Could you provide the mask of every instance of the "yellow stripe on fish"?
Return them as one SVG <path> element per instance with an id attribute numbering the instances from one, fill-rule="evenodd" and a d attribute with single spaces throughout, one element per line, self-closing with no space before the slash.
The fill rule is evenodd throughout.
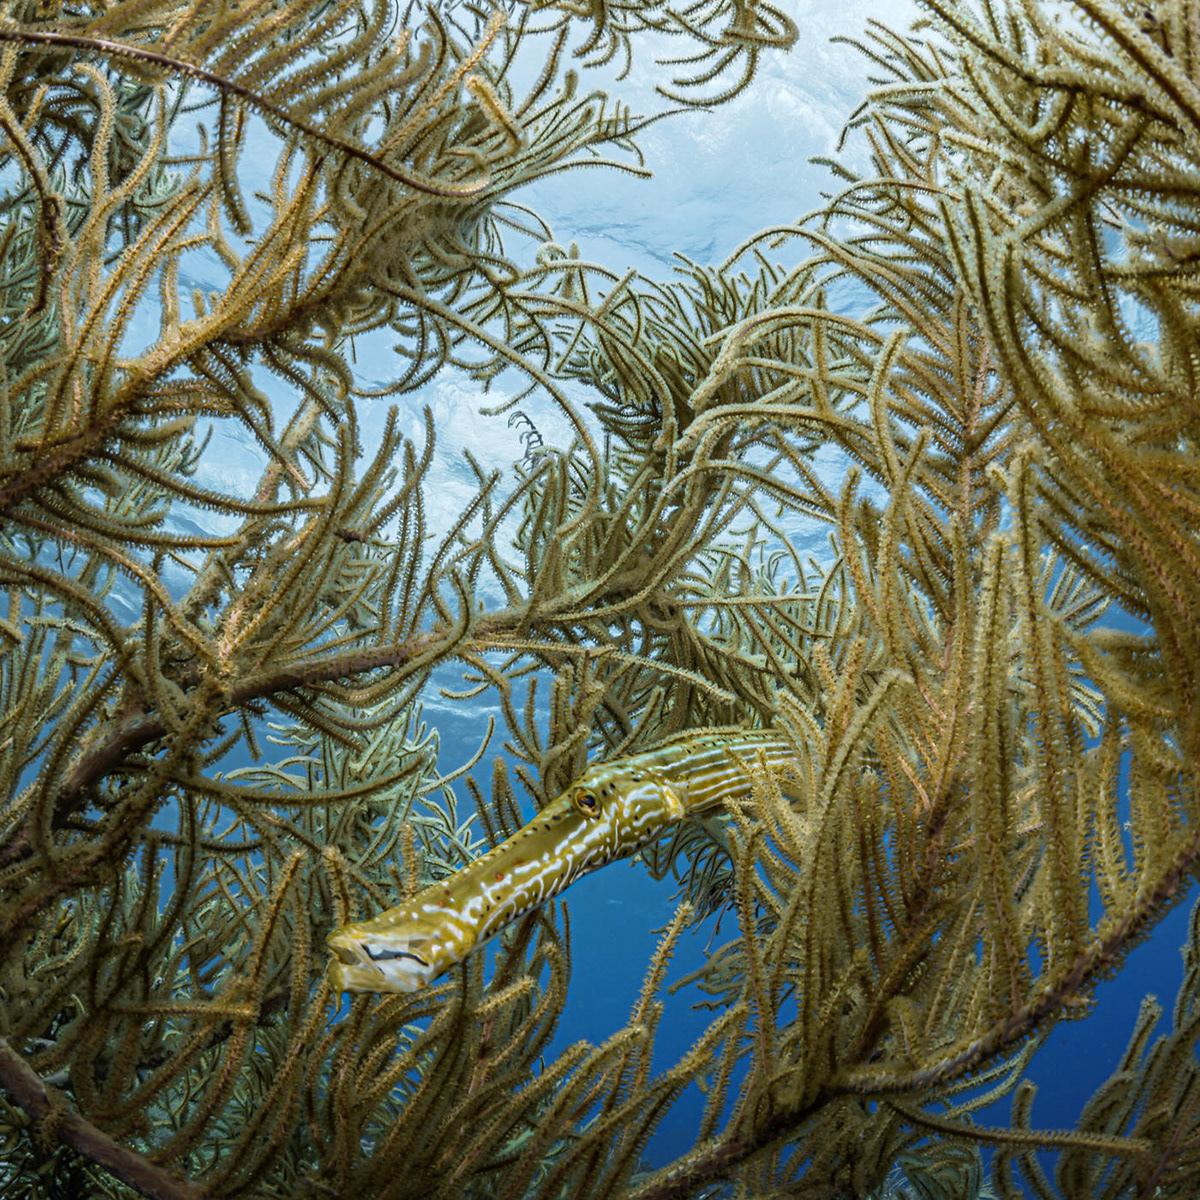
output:
<path id="1" fill-rule="evenodd" d="M 329 935 L 331 981 L 337 990 L 400 993 L 416 992 L 516 919 L 563 891 L 577 878 L 650 843 L 675 822 L 733 799 L 748 799 L 752 785 L 749 768 L 761 759 L 770 770 L 783 767 L 795 757 L 787 741 L 770 731 L 711 729 L 690 732 L 645 752 L 594 765 L 508 839 L 448 879 L 430 885 L 407 902 L 366 921 L 349 924 Z"/>

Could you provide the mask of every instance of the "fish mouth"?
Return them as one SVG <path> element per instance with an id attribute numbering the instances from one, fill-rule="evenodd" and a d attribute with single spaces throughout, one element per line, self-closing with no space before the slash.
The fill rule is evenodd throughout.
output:
<path id="1" fill-rule="evenodd" d="M 375 948 L 365 944 L 364 948 L 367 955 L 373 962 L 388 961 L 393 961 L 401 959 L 411 959 L 422 967 L 427 968 L 431 965 L 419 955 L 412 951 L 386 948 Z"/>
<path id="2" fill-rule="evenodd" d="M 336 990 L 354 992 L 413 993 L 428 984 L 434 974 L 434 966 L 406 944 L 382 945 L 344 931 L 337 931 L 329 935 L 327 941 L 332 957 L 329 967 L 329 976 Z"/>

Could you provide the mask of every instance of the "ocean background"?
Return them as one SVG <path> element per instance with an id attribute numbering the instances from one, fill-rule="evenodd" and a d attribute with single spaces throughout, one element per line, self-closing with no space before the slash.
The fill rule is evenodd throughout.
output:
<path id="1" fill-rule="evenodd" d="M 757 230 L 793 222 L 821 203 L 821 193 L 837 186 L 825 167 L 809 160 L 834 155 L 843 124 L 870 88 L 871 65 L 856 48 L 830 39 L 859 36 L 871 18 L 902 29 L 918 14 L 917 5 L 900 0 L 783 0 L 781 5 L 798 24 L 801 38 L 790 53 L 766 54 L 756 78 L 739 99 L 712 110 L 682 114 L 656 124 L 638 138 L 654 178 L 644 180 L 600 170 L 567 172 L 518 194 L 548 222 L 560 244 L 578 243 L 581 255 L 620 274 L 631 267 L 652 278 L 669 279 L 679 253 L 699 263 L 718 263 Z M 623 861 L 579 881 L 568 892 L 573 970 L 568 1003 L 548 1057 L 583 1038 L 597 1045 L 628 1021 L 647 961 L 674 909 L 672 880 L 654 881 L 640 863 Z M 1039 1129 L 1071 1128 L 1094 1089 L 1113 1071 L 1131 1033 L 1143 996 L 1154 994 L 1166 1010 L 1157 1033 L 1169 1026 L 1171 1005 L 1182 977 L 1182 954 L 1193 896 L 1177 906 L 1131 954 L 1119 975 L 1096 989 L 1096 1011 L 1087 1021 L 1060 1023 L 1049 1035 L 1027 1074 L 1038 1086 L 1031 1122 Z M 466 496 L 471 479 L 451 448 L 456 437 L 501 468 L 520 452 L 516 431 L 478 416 L 476 389 L 462 381 L 443 378 L 426 391 L 444 436 L 441 466 Z M 664 998 L 666 1007 L 656 1044 L 656 1066 L 666 1068 L 685 1053 L 715 1014 L 692 1007 L 704 995 L 690 986 Z M 429 698 L 424 715 L 440 731 L 443 766 L 451 767 L 476 750 L 489 709 Z M 646 1164 L 654 1167 L 690 1150 L 705 1097 L 693 1085 L 668 1113 L 645 1151 Z M 713 917 L 683 936 L 667 976 L 668 984 L 702 965 L 707 950 L 737 934 L 736 917 L 727 911 L 719 933 Z M 612 88 L 638 112 L 657 112 L 665 105 L 652 86 L 663 77 L 640 45 L 631 77 Z M 814 523 L 792 529 L 794 539 L 818 557 L 828 557 L 825 529 Z M 522 402 L 548 440 L 554 440 L 556 415 L 535 402 Z M 1008 1124 L 1011 1102 L 1006 1098 L 976 1115 L 981 1123 Z M 846 464 L 833 452 L 821 464 L 824 480 L 836 484 Z M 1107 622 L 1129 624 L 1121 613 L 1109 612 Z"/>
<path id="2" fill-rule="evenodd" d="M 620 274 L 631 268 L 658 280 L 669 278 L 681 254 L 698 263 L 717 263 L 758 230 L 792 223 L 822 203 L 821 193 L 837 186 L 827 169 L 810 158 L 835 154 L 842 126 L 870 88 L 871 63 L 853 47 L 830 39 L 858 36 L 870 19 L 904 29 L 917 14 L 916 5 L 898 0 L 776 0 L 800 26 L 800 40 L 790 53 L 766 54 L 754 81 L 741 97 L 714 110 L 682 113 L 653 125 L 637 137 L 654 178 L 640 179 L 603 169 L 567 171 L 515 194 L 547 221 L 560 245 L 578 244 L 581 256 Z M 547 1057 L 582 1039 L 597 1045 L 625 1023 L 638 994 L 646 964 L 675 907 L 673 881 L 654 881 L 640 863 L 622 861 L 579 881 L 568 891 L 573 969 L 568 1004 Z M 1037 1129 L 1070 1129 L 1093 1090 L 1115 1068 L 1145 994 L 1154 994 L 1169 1012 L 1182 974 L 1180 950 L 1186 938 L 1190 900 L 1183 901 L 1133 953 L 1118 977 L 1097 987 L 1095 1016 L 1054 1028 L 1028 1074 L 1038 1086 L 1032 1121 Z M 524 451 L 519 428 L 479 412 L 521 389 L 521 381 L 503 376 L 487 397 L 467 377 L 445 372 L 418 393 L 399 398 L 403 428 L 420 441 L 423 405 L 432 409 L 438 432 L 437 462 L 428 493 L 431 531 L 448 528 L 475 490 L 474 475 L 462 455 L 469 449 L 483 467 L 509 472 Z M 424 720 L 439 731 L 441 770 L 451 771 L 476 752 L 490 718 L 500 713 L 487 699 L 455 702 L 432 692 L 424 699 Z M 582 72 L 581 88 L 607 87 L 636 113 L 649 114 L 671 107 L 654 89 L 666 76 L 654 63 L 653 39 L 637 40 L 632 73 L 619 83 L 599 72 Z M 231 427 L 217 429 L 198 480 L 249 492 L 262 464 L 258 449 Z M 690 987 L 663 997 L 666 1007 L 657 1040 L 656 1066 L 667 1067 L 686 1052 L 713 1015 L 693 1007 L 704 995 Z M 668 1113 L 644 1153 L 647 1166 L 658 1166 L 690 1149 L 704 1098 L 693 1085 Z M 736 918 L 728 911 L 718 933 L 713 918 L 683 936 L 667 976 L 668 983 L 701 966 L 707 949 L 737 934 Z M 386 337 L 356 341 L 357 365 L 364 384 L 387 381 L 395 372 Z M 531 397 L 520 404 L 548 443 L 566 443 L 566 423 L 546 401 Z M 798 521 L 790 532 L 796 543 L 818 558 L 829 558 L 825 527 Z M 386 403 L 364 404 L 361 416 L 365 446 L 384 421 Z M 493 754 L 503 753 L 503 726 L 497 719 L 497 734 L 475 776 L 486 791 Z M 846 463 L 833 452 L 817 457 L 824 479 L 836 487 Z M 983 1123 L 1007 1124 L 1009 1100 L 977 1115 Z M 453 671 L 440 673 L 437 681 L 451 688 L 462 681 Z M 471 812 L 470 796 L 456 783 L 461 812 Z M 293 401 L 264 379 L 282 407 Z M 657 48 L 668 54 L 675 48 L 664 39 Z"/>

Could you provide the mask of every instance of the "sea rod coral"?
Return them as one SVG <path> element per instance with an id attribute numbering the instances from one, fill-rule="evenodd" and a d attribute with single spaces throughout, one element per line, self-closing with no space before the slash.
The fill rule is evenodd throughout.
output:
<path id="1" fill-rule="evenodd" d="M 1200 1172 L 1200 917 L 1194 917 L 1169 1030 L 1149 997 L 1109 1075 L 1070 1129 L 1045 1128 L 1026 1071 L 1055 1022 L 1089 1018 L 1096 986 L 1190 889 L 1200 860 L 1200 407 L 1197 388 L 1200 23 L 1186 0 L 923 0 L 924 22 L 905 32 L 874 23 L 857 39 L 873 79 L 811 213 L 661 282 L 590 261 L 517 199 L 519 187 L 580 165 L 644 174 L 637 115 L 588 74 L 657 71 L 665 106 L 710 107 L 754 87 L 757 65 L 803 32 L 762 0 L 460 3 L 3 0 L 0 10 L 0 1091 L 0 1190 L 7 1196 L 525 1198 L 1194 1197 Z M 549 1052 L 571 979 L 568 867 L 545 904 L 513 903 L 488 952 L 457 951 L 414 991 L 338 993 L 367 950 L 327 966 L 326 939 L 437 887 L 466 889 L 538 813 L 548 821 L 591 780 L 712 728 L 782 752 L 746 754 L 701 819 L 666 806 L 658 840 L 619 842 L 682 889 L 624 1028 Z M 457 522 L 433 532 L 428 498 L 442 429 L 394 408 L 375 437 L 366 418 L 449 370 L 473 382 L 481 404 L 521 414 L 528 453 L 504 472 L 466 458 L 477 485 Z M 675 990 L 700 995 L 712 1021 L 676 1063 L 654 1059 L 671 957 L 686 927 L 721 910 L 721 942 Z M 427 701 L 439 693 L 499 713 L 504 745 L 447 765 Z M 693 1084 L 705 1095 L 690 1151 L 666 1164 L 644 1161 L 647 1141 Z M 260 456 L 249 483 L 213 470 L 214 439 L 233 433 Z M 385 337 L 392 376 L 365 378 L 356 347 Z M 800 553 L 801 519 L 828 530 L 828 554 Z M 815 465 L 822 451 L 848 463 L 836 482 Z M 538 425 L 549 408 L 568 432 L 558 445 Z"/>

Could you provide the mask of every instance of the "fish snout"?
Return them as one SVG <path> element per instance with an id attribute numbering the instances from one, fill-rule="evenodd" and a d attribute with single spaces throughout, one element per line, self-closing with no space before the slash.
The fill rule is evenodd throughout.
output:
<path id="1" fill-rule="evenodd" d="M 326 940 L 332 955 L 328 974 L 335 990 L 354 992 L 412 993 L 427 985 L 435 974 L 434 965 L 420 953 L 427 940 L 422 937 L 395 932 L 385 937 L 375 934 L 367 934 L 350 927 L 332 932 Z"/>

